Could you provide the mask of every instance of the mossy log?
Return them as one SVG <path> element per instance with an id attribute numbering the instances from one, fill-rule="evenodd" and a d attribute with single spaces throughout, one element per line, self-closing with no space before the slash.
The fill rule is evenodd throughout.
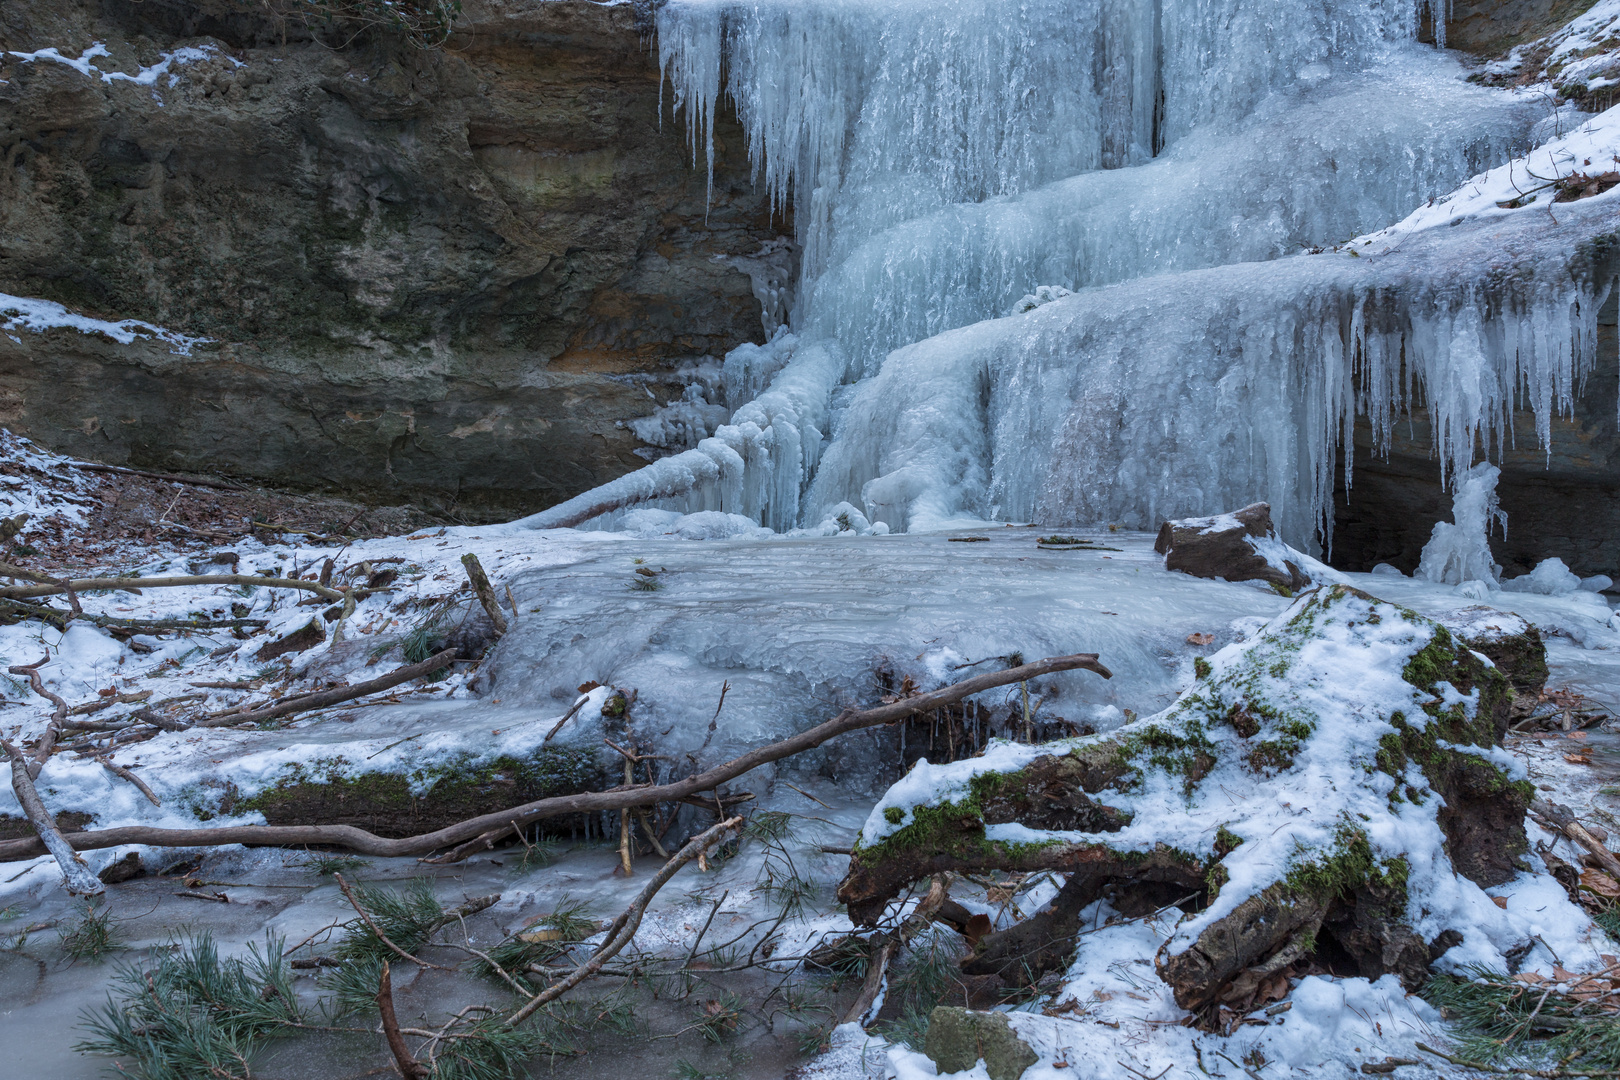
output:
<path id="1" fill-rule="evenodd" d="M 1058 871 L 1070 875 L 1056 902 L 1023 924 L 984 938 L 963 967 L 1024 983 L 1068 964 L 1081 910 L 1105 895 L 1118 913 L 1136 915 L 1179 902 L 1187 916 L 1157 957 L 1157 969 L 1181 1005 L 1207 1020 L 1224 1006 L 1239 1011 L 1263 980 L 1313 957 L 1339 973 L 1376 977 L 1392 971 L 1414 989 L 1434 957 L 1461 939 L 1445 929 L 1427 940 L 1412 927 L 1422 896 L 1436 876 L 1460 875 L 1483 888 L 1502 884 L 1523 868 L 1525 811 L 1532 792 L 1500 750 L 1512 695 L 1508 680 L 1436 622 L 1344 585 L 1312 590 L 1250 640 L 1213 656 L 1210 671 L 1165 712 L 1109 733 L 1033 746 L 994 742 L 980 758 L 935 767 L 923 761 L 873 809 L 838 892 L 856 923 L 871 925 L 907 886 L 938 871 Z"/>
<path id="2" fill-rule="evenodd" d="M 466 757 L 398 768 L 357 771 L 343 757 L 287 766 L 271 784 L 246 796 L 231 784 L 205 783 L 187 791 L 182 803 L 201 821 L 258 811 L 270 826 L 347 824 L 387 838 L 406 837 L 447 827 L 486 811 L 490 805 L 517 805 L 534 800 L 600 789 L 610 781 L 594 749 L 560 744 L 541 748 L 525 757 L 505 755 L 485 762 Z"/>

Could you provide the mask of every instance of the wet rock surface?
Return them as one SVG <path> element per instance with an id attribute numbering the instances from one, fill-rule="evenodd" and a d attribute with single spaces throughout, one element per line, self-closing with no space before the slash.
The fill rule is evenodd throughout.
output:
<path id="1" fill-rule="evenodd" d="M 524 0 L 468 4 L 449 48 L 423 53 L 373 34 L 325 43 L 296 22 L 280 23 L 228 3 L 27 3 L 0 12 L 0 51 L 56 49 L 69 58 L 102 41 L 91 75 L 50 59 L 0 61 L 0 143 L 10 154 L 0 184 L 0 292 L 57 301 L 88 315 L 141 319 L 209 341 L 182 355 L 149 338 L 126 345 L 65 329 L 0 337 L 0 423 L 59 450 L 117 464 L 232 473 L 290 487 L 420 503 L 473 516 L 537 509 L 642 464 L 628 421 L 681 394 L 680 364 L 764 337 L 758 292 L 791 272 L 781 255 L 749 260 L 791 227 L 750 184 L 740 129 L 720 118 L 714 181 L 693 165 L 682 124 L 659 114 L 659 76 L 637 8 Z M 139 74 L 181 46 L 207 53 L 143 84 L 101 73 Z"/>

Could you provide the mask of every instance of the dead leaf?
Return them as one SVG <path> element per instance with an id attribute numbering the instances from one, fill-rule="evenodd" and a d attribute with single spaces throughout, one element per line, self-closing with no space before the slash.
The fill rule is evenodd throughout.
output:
<path id="1" fill-rule="evenodd" d="M 1187 636 L 1186 641 L 1188 644 L 1196 646 L 1205 646 L 1211 644 L 1215 640 L 1212 634 L 1201 632 L 1197 632 Z"/>
<path id="2" fill-rule="evenodd" d="M 576 689 L 578 693 L 584 694 L 601 686 L 601 684 L 593 680 L 580 684 Z"/>
<path id="3" fill-rule="evenodd" d="M 1506 910 L 1507 906 L 1507 898 L 1499 896 L 1495 896 L 1491 898 L 1494 904 L 1501 909 Z"/>
<path id="4" fill-rule="evenodd" d="M 1581 887 L 1586 889 L 1600 896 L 1611 899 L 1620 898 L 1620 884 L 1610 875 L 1599 869 L 1587 869 L 1580 874 Z"/>
<path id="5" fill-rule="evenodd" d="M 988 915 L 981 913 L 976 913 L 969 918 L 962 932 L 971 947 L 976 948 L 980 940 L 992 931 L 993 925 Z"/>
<path id="6" fill-rule="evenodd" d="M 1590 750 L 1584 750 L 1577 754 L 1564 754 L 1563 757 L 1568 762 L 1574 764 L 1590 766 L 1592 762 L 1590 755 Z"/>

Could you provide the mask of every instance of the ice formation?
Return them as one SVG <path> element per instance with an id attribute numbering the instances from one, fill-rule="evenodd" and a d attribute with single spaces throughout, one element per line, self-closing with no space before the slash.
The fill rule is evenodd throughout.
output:
<path id="1" fill-rule="evenodd" d="M 1505 529 L 1506 518 L 1499 509 L 1495 489 L 1500 473 L 1497 467 L 1481 462 L 1460 479 L 1453 500 L 1453 522 L 1436 522 L 1429 542 L 1422 550 L 1417 576 L 1432 582 L 1456 585 L 1471 581 L 1495 583 L 1500 575 L 1500 567 L 1494 562 L 1488 540 L 1492 524 Z"/>
<path id="2" fill-rule="evenodd" d="M 669 510 L 737 512 L 779 532 L 825 520 L 828 508 L 847 501 L 890 529 L 930 528 L 970 519 L 1112 521 L 1138 527 L 1267 499 L 1285 541 L 1305 550 L 1327 540 L 1335 455 L 1355 414 L 1369 414 L 1382 445 L 1401 410 L 1420 398 L 1434 414 L 1439 469 L 1448 481 L 1471 467 L 1478 438 L 1495 449 L 1515 406 L 1533 409 L 1542 441 L 1594 360 L 1595 313 L 1616 273 L 1606 247 L 1584 243 L 1613 228 L 1613 193 L 1564 205 L 1547 221 L 1546 191 L 1506 210 L 1498 187 L 1603 164 L 1620 149 L 1620 123 L 1607 114 L 1571 132 L 1562 113 L 1549 131 L 1542 97 L 1468 85 L 1454 59 L 1413 42 L 1422 4 L 1162 0 L 1151 5 L 1114 0 L 901 0 L 876 6 L 841 0 L 673 0 L 657 12 L 659 59 L 698 156 L 710 154 L 712 123 L 724 96 L 735 103 L 759 180 L 792 211 L 803 255 L 787 334 L 728 356 L 723 383 L 732 418 L 689 450 L 529 520 L 534 527 L 573 525 L 645 500 Z M 1500 166 L 1540 134 L 1560 136 L 1553 147 Z"/>

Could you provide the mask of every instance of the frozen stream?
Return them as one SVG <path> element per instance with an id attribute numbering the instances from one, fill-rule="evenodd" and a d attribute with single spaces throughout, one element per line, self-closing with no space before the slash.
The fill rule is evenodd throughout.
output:
<path id="1" fill-rule="evenodd" d="M 1103 728 L 1163 707 L 1192 677 L 1192 660 L 1250 632 L 1288 603 L 1268 589 L 1166 573 L 1146 533 L 1087 531 L 1100 550 L 1043 550 L 1036 541 L 1050 530 L 1005 527 L 895 536 L 703 541 L 483 527 L 356 543 L 349 558 L 407 557 L 428 576 L 472 550 L 510 584 L 521 614 L 473 687 L 454 689 L 448 699 L 331 713 L 278 730 L 166 734 L 122 753 L 166 802 L 160 812 L 91 762 L 54 759 L 48 796 L 57 808 L 97 812 L 99 824 L 184 822 L 182 794 L 202 777 L 250 792 L 290 763 L 346 755 L 360 768 L 397 767 L 535 748 L 588 680 L 638 691 L 631 724 L 642 748 L 707 763 L 833 715 L 843 704 L 873 702 L 878 669 L 929 684 L 963 677 L 955 665 L 1021 651 L 1026 658 L 1095 650 L 1115 674 L 1109 682 L 1079 671 L 1036 688 L 1047 710 Z M 344 913 L 340 897 L 299 852 L 220 849 L 181 877 L 143 878 L 111 890 L 127 945 L 144 948 L 207 928 L 234 952 L 271 930 L 296 942 Z M 103 999 L 108 968 L 64 958 L 51 928 L 14 939 L 26 926 L 72 917 L 51 863 L 10 864 L 0 894 L 9 949 L 0 953 L 0 1033 L 26 1076 L 96 1076 L 103 1062 L 70 1052 L 79 1011 Z M 761 806 L 800 816 L 795 850 L 818 891 L 813 911 L 832 911 L 830 892 L 847 861 L 820 848 L 846 846 L 877 791 L 896 775 L 893 735 L 860 734 L 818 757 L 742 778 Z M 608 849 L 585 844 L 544 869 L 522 869 L 508 848 L 451 868 L 425 868 L 409 860 L 377 860 L 351 873 L 382 882 L 429 874 L 444 902 L 499 891 L 503 902 L 468 923 L 474 945 L 491 943 L 568 898 L 584 900 L 599 918 L 618 911 L 641 879 L 618 878 Z M 1552 679 L 1614 705 L 1620 679 L 1620 635 L 1607 628 L 1608 604 L 1594 593 L 1557 597 L 1497 592 L 1486 602 L 1519 612 L 1548 632 Z M 745 1080 L 779 1076 L 798 1058 L 789 1021 L 770 1031 L 758 1025 L 725 1052 L 689 1035 L 634 1047 L 606 1038 L 587 1058 L 558 1060 L 555 1075 L 587 1077 L 611 1066 L 666 1076 L 682 1058 Z M 713 901 L 725 897 L 716 927 L 736 932 L 770 908 L 752 889 L 759 867 L 757 849 L 709 875 L 689 868 L 662 894 L 637 942 L 649 951 L 681 955 Z M 1131 923 L 1094 940 L 1072 978 L 1119 988 L 1120 1024 L 1171 1008 L 1130 966 L 1166 929 Z M 1338 1062 L 1401 1050 L 1353 1027 L 1323 1035 L 1326 1004 L 1277 1029 L 1251 1029 L 1227 1050 L 1263 1041 L 1273 1057 L 1291 1045 L 1327 1047 L 1299 1058 L 1294 1075 L 1337 1075 Z M 256 1076 L 327 1080 L 381 1065 L 376 1044 L 359 1036 L 315 1035 L 272 1047 Z M 1347 576 L 1355 585 L 1437 616 L 1465 617 L 1479 602 L 1454 588 L 1384 574 Z M 402 993 L 404 1008 L 427 1012 L 496 997 L 486 982 L 429 971 Z M 1427 1024 L 1388 992 L 1349 981 L 1308 985 L 1300 1002 L 1343 1000 Z M 300 661 L 337 675 L 363 673 L 368 642 L 322 647 Z M 688 1024 L 693 1003 L 648 998 L 635 1006 L 661 1032 Z M 558 736 L 571 746 L 597 745 L 604 720 L 587 707 Z M 818 913 L 784 932 L 793 944 L 841 929 L 842 916 Z M 1185 1029 L 1143 1045 L 1144 1060 L 1187 1055 Z M 146 852 L 154 869 L 185 859 L 187 852 Z M 223 891 L 233 902 L 215 905 L 176 893 Z M 658 589 L 633 588 L 641 568 L 653 570 Z M 730 686 L 713 736 L 708 731 L 723 684 Z M 997 711 L 1014 707 L 1001 690 L 985 703 Z M 1544 771 L 1555 784 L 1559 755 L 1550 748 Z M 302 564 L 319 548 L 276 553 Z M 852 990 L 811 989 L 835 1004 Z M 123 852 L 92 853 L 98 869 Z M 1194 632 L 1214 636 L 1204 647 L 1187 643 Z M 230 658 L 209 662 L 231 676 Z"/>

